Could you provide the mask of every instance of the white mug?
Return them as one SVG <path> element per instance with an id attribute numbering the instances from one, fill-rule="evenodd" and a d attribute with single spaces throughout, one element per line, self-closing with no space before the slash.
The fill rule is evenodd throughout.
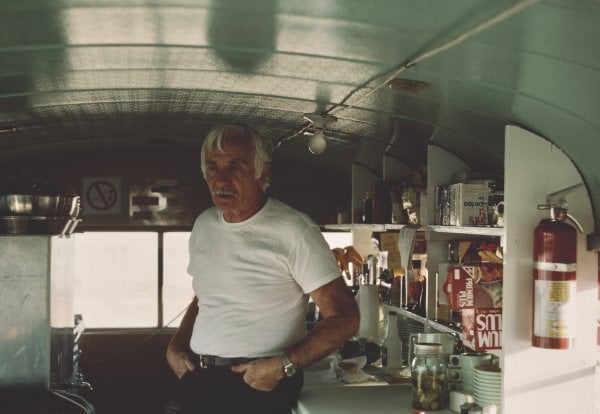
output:
<path id="1" fill-rule="evenodd" d="M 468 352 L 457 355 L 451 355 L 449 358 L 449 373 L 458 378 L 461 385 L 462 390 L 467 391 L 473 391 L 473 385 L 474 371 L 475 367 L 491 359 L 492 355 L 484 352 Z"/>
<path id="2" fill-rule="evenodd" d="M 474 370 L 476 366 L 477 366 L 491 359 L 492 355 L 488 353 L 482 352 L 468 352 L 458 355 L 450 355 L 449 359 L 449 363 L 450 367 L 459 368 L 466 370 Z"/>
<path id="3" fill-rule="evenodd" d="M 474 403 L 474 398 L 472 394 L 466 392 L 460 391 L 451 391 L 449 394 L 449 406 L 450 410 L 456 412 L 460 412 L 460 406 L 465 403 Z"/>
<path id="4" fill-rule="evenodd" d="M 460 383 L 462 380 L 462 370 L 457 368 L 448 367 L 446 376 L 448 380 L 447 381 Z"/>
<path id="5" fill-rule="evenodd" d="M 494 214 L 496 218 L 496 225 L 502 227 L 504 226 L 504 201 L 501 201 L 493 207 Z"/>

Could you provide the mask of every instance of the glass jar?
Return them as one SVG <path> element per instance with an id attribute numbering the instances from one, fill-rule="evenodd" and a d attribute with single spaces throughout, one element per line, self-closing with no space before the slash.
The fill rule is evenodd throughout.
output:
<path id="1" fill-rule="evenodd" d="M 414 356 L 411 366 L 412 398 L 413 408 L 424 410 L 439 410 L 447 407 L 447 389 L 446 366 L 444 357 L 442 344 L 436 343 L 416 343 L 414 346 Z"/>

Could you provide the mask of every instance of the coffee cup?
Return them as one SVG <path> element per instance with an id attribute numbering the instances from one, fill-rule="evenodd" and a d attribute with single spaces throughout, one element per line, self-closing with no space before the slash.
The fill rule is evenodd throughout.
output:
<path id="1" fill-rule="evenodd" d="M 462 404 L 469 403 L 474 403 L 474 398 L 472 394 L 461 391 L 451 391 L 449 394 L 449 407 L 451 411 L 457 412 L 461 412 L 460 408 Z"/>
<path id="2" fill-rule="evenodd" d="M 457 368 L 448 367 L 446 371 L 446 376 L 448 380 L 448 381 L 453 382 L 460 383 L 462 379 L 462 374 L 461 369 Z"/>
<path id="3" fill-rule="evenodd" d="M 501 201 L 495 205 L 493 209 L 494 211 L 495 222 L 497 226 L 502 227 L 503 227 L 504 223 L 504 201 Z"/>
<path id="4" fill-rule="evenodd" d="M 480 365 L 485 362 L 491 360 L 492 355 L 488 353 L 482 352 L 467 352 L 457 355 L 450 355 L 449 360 L 449 364 L 451 367 L 464 369 L 465 370 L 474 370 L 476 366 Z"/>
<path id="5" fill-rule="evenodd" d="M 461 384 L 461 388 L 466 391 L 473 391 L 473 380 L 475 367 L 487 361 L 491 360 L 492 355 L 484 352 L 469 352 L 456 355 L 450 355 L 449 360 L 449 366 L 451 370 L 455 370 Z"/>

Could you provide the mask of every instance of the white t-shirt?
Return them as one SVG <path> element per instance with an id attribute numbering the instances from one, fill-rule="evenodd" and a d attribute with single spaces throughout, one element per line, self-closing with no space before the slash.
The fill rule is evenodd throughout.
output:
<path id="1" fill-rule="evenodd" d="M 195 221 L 190 240 L 190 263 L 187 270 L 193 277 L 193 284 L 199 307 L 190 344 L 194 353 L 227 357 L 257 357 L 274 355 L 303 338 L 306 334 L 305 319 L 308 301 L 308 293 L 339 277 L 340 273 L 334 258 L 318 227 L 304 214 L 293 209 L 280 201 L 269 199 L 263 208 L 253 217 L 241 223 L 229 223 L 224 220 L 221 212 L 215 207 L 206 210 Z"/>

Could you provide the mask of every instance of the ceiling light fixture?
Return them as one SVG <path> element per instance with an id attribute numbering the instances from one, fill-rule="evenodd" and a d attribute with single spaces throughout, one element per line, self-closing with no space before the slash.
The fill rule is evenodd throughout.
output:
<path id="1" fill-rule="evenodd" d="M 420 93 L 428 87 L 427 83 L 422 81 L 409 79 L 399 78 L 391 80 L 388 84 L 389 88 L 396 91 L 414 93 Z"/>
<path id="2" fill-rule="evenodd" d="M 311 123 L 310 127 L 312 127 L 313 131 L 304 132 L 304 135 L 308 136 L 308 148 L 310 152 L 317 155 L 321 154 L 325 151 L 327 143 L 324 133 L 324 129 L 328 127 L 329 124 L 337 121 L 337 118 L 331 115 L 322 115 L 313 113 L 311 114 L 304 114 L 303 118 Z"/>
<path id="3" fill-rule="evenodd" d="M 307 132 L 306 134 L 309 135 L 308 142 L 308 148 L 311 153 L 318 155 L 324 152 L 327 144 L 324 135 L 323 130 L 317 128 L 314 133 Z"/>

